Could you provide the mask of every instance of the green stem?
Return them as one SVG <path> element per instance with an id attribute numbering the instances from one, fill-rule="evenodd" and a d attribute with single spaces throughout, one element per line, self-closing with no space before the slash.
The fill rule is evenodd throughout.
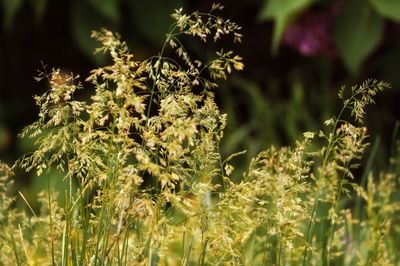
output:
<path id="1" fill-rule="evenodd" d="M 322 163 L 322 167 L 323 169 L 326 165 L 330 156 L 330 154 L 333 148 L 335 143 L 334 138 L 337 127 L 343 113 L 347 108 L 349 103 L 345 103 L 342 108 L 339 114 L 335 120 L 335 123 L 332 129 L 332 130 L 328 136 L 328 144 Z M 311 216 L 309 223 L 307 227 L 306 238 L 307 244 L 305 248 L 303 259 L 303 266 L 305 266 L 308 254 L 308 246 L 310 243 L 312 237 L 311 230 L 312 225 L 314 220 L 318 205 L 320 191 L 320 187 L 316 194 L 315 200 L 312 211 Z M 355 96 L 356 95 L 352 95 L 348 102 L 350 102 Z"/>
<path id="2" fill-rule="evenodd" d="M 18 265 L 18 266 L 22 265 L 22 264 L 19 257 L 17 248 L 14 237 L 12 231 L 13 230 L 9 230 L 9 232 L 11 239 L 12 246 L 14 253 L 16 261 L 16 265 Z"/>
<path id="3" fill-rule="evenodd" d="M 184 259 L 185 246 L 186 234 L 186 226 L 187 220 L 185 219 L 184 225 L 184 229 L 182 239 L 182 246 L 181 259 L 182 263 Z"/>
<path id="4" fill-rule="evenodd" d="M 55 260 L 54 248 L 53 231 L 53 227 L 52 212 L 51 195 L 51 190 L 50 177 L 49 175 L 47 179 L 48 193 L 48 201 L 49 215 L 50 227 L 51 249 L 52 261 L 52 265 L 56 265 Z"/>
<path id="5" fill-rule="evenodd" d="M 318 203 L 319 199 L 318 200 L 319 196 L 320 190 L 319 188 L 318 190 L 315 197 L 314 196 L 315 200 L 313 206 L 313 207 L 310 220 L 307 227 L 306 236 L 306 245 L 303 257 L 303 266 L 307 265 L 306 264 L 307 259 L 308 255 L 308 245 L 311 245 L 311 240 L 312 236 L 311 233 L 311 229 L 313 222 L 314 221 Z"/>
<path id="6" fill-rule="evenodd" d="M 81 182 L 78 182 L 79 184 L 80 202 L 80 213 L 82 228 L 82 239 L 80 257 L 80 263 L 78 264 L 86 264 L 85 258 L 86 252 L 86 247 L 88 238 L 89 224 L 89 215 L 85 205 L 86 199 L 84 194 L 84 190 Z"/>
<path id="7" fill-rule="evenodd" d="M 328 227 L 331 226 L 332 226 L 328 237 L 328 241 L 329 243 L 327 249 L 326 262 L 328 266 L 330 265 L 330 259 L 329 259 L 333 241 L 335 229 L 336 227 L 336 222 L 331 225 L 329 221 L 328 223 Z M 339 201 L 341 196 L 343 184 L 343 179 L 344 181 L 345 174 L 343 173 L 340 177 L 339 185 L 338 189 L 337 194 L 334 205 L 334 213 L 336 214 L 339 205 Z M 349 163 L 347 163 L 345 167 L 346 169 L 349 167 Z"/>
<path id="8" fill-rule="evenodd" d="M 282 240 L 280 236 L 280 241 L 278 253 L 277 264 L 277 266 L 281 265 L 280 260 L 281 262 L 282 248 Z"/>

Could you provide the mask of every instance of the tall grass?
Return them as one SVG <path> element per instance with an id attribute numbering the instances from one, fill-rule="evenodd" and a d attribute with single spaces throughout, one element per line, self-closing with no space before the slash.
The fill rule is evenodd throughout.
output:
<path id="1" fill-rule="evenodd" d="M 339 115 L 327 120 L 319 132 L 308 132 L 292 147 L 267 149 L 253 158 L 241 181 L 235 183 L 229 179 L 235 170 L 229 162 L 243 151 L 222 159 L 220 148 L 227 116 L 220 113 L 214 99 L 217 79 L 227 79 L 231 71 L 244 69 L 241 58 L 230 51 L 219 50 L 213 60 L 205 62 L 191 58 L 181 40 L 182 35 L 191 35 L 203 41 L 210 39 L 217 41 L 225 35 L 232 35 L 235 42 L 241 40 L 240 27 L 231 21 L 223 19 L 214 14 L 223 7 L 214 4 L 210 12 L 185 14 L 180 8 L 172 15 L 176 22 L 172 25 L 160 54 L 143 61 L 136 61 L 126 45 L 118 36 L 107 30 L 92 33 L 103 45 L 98 51 L 108 53 L 112 61 L 111 65 L 93 70 L 87 80 L 95 89 L 89 101 L 74 100 L 74 91 L 85 88 L 74 75 L 64 76 L 57 70 L 39 75 L 38 80 L 46 79 L 51 87 L 44 95 L 34 97 L 39 108 L 39 119 L 24 129 L 20 137 L 35 138 L 37 149 L 21 158 L 14 166 L 36 172 L 38 176 L 54 167 L 62 170 L 67 188 L 60 196 L 65 198 L 65 204 L 60 204 L 49 180 L 49 189 L 38 196 L 43 208 L 36 213 L 31 207 L 29 213 L 11 208 L 14 198 L 10 197 L 12 169 L 2 163 L 0 170 L 0 263 L 23 265 L 394 265 L 399 261 L 399 215 L 398 176 L 394 172 L 382 173 L 359 185 L 354 180 L 353 172 L 367 148 L 367 129 L 361 125 L 366 105 L 373 103 L 373 96 L 388 87 L 386 83 L 370 80 L 347 91 L 343 88 L 338 95 L 344 102 Z M 164 57 L 168 48 L 176 52 L 176 58 Z M 346 112 L 354 119 L 354 123 L 344 120 Z"/>

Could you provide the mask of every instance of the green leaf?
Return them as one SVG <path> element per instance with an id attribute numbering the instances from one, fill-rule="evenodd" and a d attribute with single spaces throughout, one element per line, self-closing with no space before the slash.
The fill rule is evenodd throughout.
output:
<path id="1" fill-rule="evenodd" d="M 378 13 L 382 16 L 389 19 L 395 20 L 400 23 L 400 1 L 398 0 L 369 0 L 369 1 L 371 5 L 375 10 Z"/>
<path id="2" fill-rule="evenodd" d="M 263 20 L 267 20 L 271 19 L 274 20 L 274 25 L 272 45 L 272 54 L 276 54 L 278 52 L 279 44 L 281 40 L 283 33 L 285 29 L 297 16 L 303 10 L 311 4 L 314 0 L 266 0 L 261 10 L 259 15 L 259 19 Z"/>
<path id="3" fill-rule="evenodd" d="M 48 0 L 31 0 L 35 14 L 35 18 L 37 22 L 40 22 L 42 19 L 44 15 L 46 9 L 47 3 L 48 5 Z"/>
<path id="4" fill-rule="evenodd" d="M 379 54 L 368 67 L 369 71 L 379 76 L 381 80 L 385 80 L 390 82 L 394 88 L 400 87 L 400 76 L 398 70 L 400 67 L 400 41 L 392 41 L 389 45 L 385 46 L 385 50 L 380 53 Z"/>
<path id="5" fill-rule="evenodd" d="M 119 6 L 119 1 L 117 0 L 89 0 L 89 2 L 92 6 L 99 14 L 113 22 L 116 23 L 118 22 L 120 17 Z"/>
<path id="6" fill-rule="evenodd" d="M 1 3 L 2 3 L 3 15 L 3 21 L 2 21 L 4 29 L 6 30 L 10 30 L 14 21 L 14 19 L 18 11 L 21 7 L 23 3 L 23 1 L 21 0 L 2 0 Z"/>
<path id="7" fill-rule="evenodd" d="M 184 5 L 182 0 L 167 0 L 169 1 L 161 0 L 134 0 L 129 2 L 132 10 L 132 18 L 134 24 L 143 36 L 151 42 L 157 45 L 161 45 L 165 39 L 165 34 L 167 33 L 170 26 L 173 21 L 169 14 L 170 14 L 176 9 Z"/>
<path id="8" fill-rule="evenodd" d="M 93 30 L 100 30 L 103 26 L 111 30 L 115 30 L 115 25 L 108 20 L 98 14 L 93 10 L 92 6 L 85 1 L 76 0 L 71 3 L 71 23 L 70 28 L 72 36 L 77 46 L 81 51 L 84 54 L 92 60 L 95 64 L 100 65 L 105 64 L 106 56 L 102 54 L 94 54 L 95 49 L 101 45 L 97 41 L 90 37 Z"/>
<path id="9" fill-rule="evenodd" d="M 376 14 L 367 1 L 361 0 L 349 0 L 341 14 L 335 20 L 333 32 L 335 44 L 342 59 L 347 68 L 353 75 L 357 75 L 364 60 L 374 51 L 382 37 L 384 26 L 384 22 L 382 18 Z"/>

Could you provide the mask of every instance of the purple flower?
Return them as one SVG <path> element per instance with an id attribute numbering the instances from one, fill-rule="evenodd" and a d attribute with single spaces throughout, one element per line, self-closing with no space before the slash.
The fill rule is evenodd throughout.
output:
<path id="1" fill-rule="evenodd" d="M 309 10 L 304 13 L 292 24 L 285 30 L 283 37 L 283 44 L 296 49 L 301 54 L 305 56 L 311 56 L 326 55 L 334 58 L 337 54 L 334 46 L 331 33 L 333 19 L 334 17 L 333 13 L 329 11 L 315 11 Z"/>

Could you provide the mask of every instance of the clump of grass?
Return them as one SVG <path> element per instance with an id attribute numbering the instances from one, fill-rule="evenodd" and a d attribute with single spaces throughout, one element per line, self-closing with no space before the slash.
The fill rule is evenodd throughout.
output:
<path id="1" fill-rule="evenodd" d="M 308 132 L 292 147 L 267 149 L 253 158 L 241 181 L 235 184 L 229 177 L 235 170 L 229 161 L 243 152 L 222 159 L 219 148 L 226 122 L 226 115 L 220 112 L 213 97 L 217 79 L 227 79 L 231 71 L 243 69 L 242 59 L 231 51 L 217 51 L 215 59 L 205 62 L 191 58 L 180 39 L 181 35 L 191 35 L 203 41 L 217 41 L 224 35 L 232 35 L 235 41 L 241 41 L 240 26 L 214 15 L 222 6 L 214 4 L 210 12 L 185 14 L 181 8 L 172 15 L 175 20 L 159 55 L 138 62 L 119 36 L 105 29 L 92 35 L 103 44 L 98 51 L 108 53 L 112 61 L 111 65 L 93 70 L 87 80 L 95 89 L 87 102 L 74 100 L 74 92 L 84 88 L 75 75 L 64 76 L 57 70 L 39 75 L 38 80 L 47 79 L 51 87 L 44 95 L 34 97 L 39 108 L 39 119 L 24 129 L 20 136 L 35 138 L 37 149 L 20 160 L 14 165 L 40 174 L 54 167 L 62 170 L 67 187 L 63 194 L 66 203 L 60 206 L 49 181 L 48 190 L 38 195 L 43 208 L 37 213 L 32 209 L 27 213 L 12 208 L 13 198 L 9 197 L 11 169 L 2 163 L 0 167 L 0 261 L 6 264 L 31 265 L 318 265 L 395 265 L 398 260 L 399 225 L 398 177 L 393 173 L 383 173 L 377 178 L 370 176 L 366 187 L 356 184 L 352 171 L 358 164 L 368 145 L 366 128 L 344 120 L 342 115 L 348 111 L 358 124 L 363 121 L 366 105 L 373 102 L 372 96 L 390 86 L 372 79 L 352 88 L 347 97 L 343 88 L 339 95 L 344 104 L 338 116 L 327 120 L 320 132 Z M 168 48 L 176 52 L 176 58 L 164 57 Z M 357 198 L 361 209 L 352 208 Z"/>

